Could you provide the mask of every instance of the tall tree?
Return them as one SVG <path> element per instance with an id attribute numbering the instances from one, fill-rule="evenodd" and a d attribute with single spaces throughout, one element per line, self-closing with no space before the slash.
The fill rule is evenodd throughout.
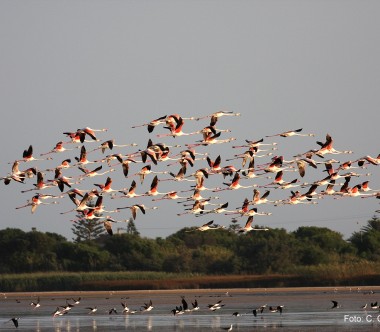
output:
<path id="1" fill-rule="evenodd" d="M 128 222 L 126 233 L 129 234 L 139 236 L 140 234 L 136 227 L 135 222 L 134 224 L 133 218 L 130 218 Z"/>
<path id="2" fill-rule="evenodd" d="M 96 220 L 88 220 L 79 215 L 77 220 L 73 222 L 73 227 L 71 228 L 75 236 L 74 241 L 77 242 L 85 241 L 89 240 L 93 240 L 99 237 L 103 234 L 105 234 L 105 229 L 102 221 Z"/>

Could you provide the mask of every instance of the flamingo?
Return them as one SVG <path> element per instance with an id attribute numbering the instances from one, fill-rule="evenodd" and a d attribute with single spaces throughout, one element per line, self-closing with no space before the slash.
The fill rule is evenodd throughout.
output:
<path id="1" fill-rule="evenodd" d="M 95 163 L 97 162 L 93 161 L 92 162 L 87 159 L 87 152 L 85 147 L 84 144 L 81 148 L 80 152 L 80 156 L 74 158 L 77 160 L 77 164 L 75 166 L 81 165 L 81 166 L 89 164 Z"/>
<path id="2" fill-rule="evenodd" d="M 269 216 L 273 214 L 269 212 L 259 212 L 258 213 L 257 208 L 253 208 L 249 210 L 241 215 L 242 216 L 257 216 L 255 215 L 262 216 Z"/>
<path id="3" fill-rule="evenodd" d="M 282 170 L 283 171 L 289 171 L 289 169 L 289 167 L 283 167 L 283 156 L 281 156 L 273 158 L 272 162 L 266 167 L 263 170 L 268 173 L 269 172 L 276 173 Z M 290 171 L 294 171 L 295 170 L 290 170 Z"/>
<path id="4" fill-rule="evenodd" d="M 120 190 L 112 189 L 111 187 L 112 183 L 112 179 L 111 177 L 107 177 L 106 182 L 103 184 L 93 184 L 96 186 L 99 188 L 100 188 L 100 194 L 106 193 L 119 192 L 120 192 Z"/>
<path id="5" fill-rule="evenodd" d="M 23 190 L 20 192 L 24 193 L 35 190 L 41 190 L 54 187 L 58 186 L 56 181 L 52 181 L 44 182 L 44 177 L 42 173 L 43 172 L 37 172 L 37 181 L 35 185 L 34 183 L 34 188 Z"/>
<path id="6" fill-rule="evenodd" d="M 152 171 L 152 169 L 151 165 L 146 165 L 142 167 L 140 171 L 132 175 L 132 176 L 139 175 L 140 179 L 140 183 L 142 184 L 146 176 L 147 175 L 152 173 L 153 174 L 166 174 L 169 172 L 167 171 L 158 172 L 156 171 Z"/>
<path id="7" fill-rule="evenodd" d="M 301 134 L 302 128 L 299 129 L 286 131 L 281 133 L 278 133 L 273 135 L 265 136 L 268 137 L 272 137 L 279 136 L 283 137 L 300 136 L 315 136 L 315 134 Z"/>
<path id="8" fill-rule="evenodd" d="M 184 203 L 192 200 L 196 201 L 197 200 L 204 200 L 204 199 L 201 195 L 201 191 L 198 189 L 194 189 L 194 190 L 193 194 L 184 201 L 178 202 L 179 203 Z M 218 197 L 210 197 L 213 198 L 218 199 Z"/>
<path id="9" fill-rule="evenodd" d="M 135 220 L 137 216 L 137 211 L 141 211 L 144 215 L 146 212 L 146 210 L 151 209 L 158 209 L 158 207 L 149 207 L 149 208 L 142 204 L 136 204 L 134 205 L 125 207 L 117 208 L 117 210 L 126 209 L 130 209 L 132 214 L 133 219 Z"/>
<path id="10" fill-rule="evenodd" d="M 199 182 L 198 179 L 195 186 L 191 186 L 195 189 L 198 189 L 200 191 L 208 190 L 215 191 L 221 188 L 217 187 L 213 188 L 208 188 L 204 186 L 204 177 L 203 177 L 199 179 Z M 190 190 L 181 191 L 182 193 L 185 192 L 191 191 L 194 189 L 190 189 Z"/>
<path id="11" fill-rule="evenodd" d="M 161 124 L 165 124 L 166 122 L 167 115 L 163 115 L 165 116 L 162 116 L 149 122 L 150 123 L 146 123 L 139 125 L 132 126 L 131 128 L 136 128 L 140 127 L 147 126 L 147 129 L 149 133 L 151 133 L 157 125 Z"/>
<path id="12" fill-rule="evenodd" d="M 82 131 L 77 131 L 75 132 L 64 132 L 63 134 L 70 138 L 72 140 L 69 142 L 64 142 L 67 143 L 84 143 L 85 141 L 85 136 L 86 134 Z"/>
<path id="13" fill-rule="evenodd" d="M 172 176 L 172 178 L 164 179 L 159 180 L 161 181 L 188 181 L 193 182 L 197 180 L 193 180 L 187 179 L 185 178 L 186 170 L 187 169 L 186 165 L 182 165 L 182 166 L 178 172 L 179 173 L 175 174 L 171 172 L 168 173 Z"/>
<path id="14" fill-rule="evenodd" d="M 236 172 L 232 181 L 230 184 L 226 183 L 222 183 L 228 186 L 227 188 L 222 188 L 214 189 L 213 192 L 216 192 L 226 190 L 230 190 L 243 189 L 255 187 L 258 185 L 256 184 L 246 186 L 240 185 L 239 180 L 240 182 L 240 176 L 238 172 Z"/>
<path id="15" fill-rule="evenodd" d="M 183 199 L 188 197 L 184 197 L 178 196 L 178 192 L 176 191 L 170 191 L 163 196 L 159 198 L 152 199 L 152 201 L 155 201 L 166 200 L 166 199 L 170 200 Z"/>
<path id="16" fill-rule="evenodd" d="M 175 126 L 168 125 L 170 126 L 168 127 L 164 127 L 170 130 L 170 133 L 168 134 L 158 134 L 157 137 L 166 137 L 170 136 L 174 137 L 183 136 L 187 136 L 191 135 L 198 134 L 198 132 L 186 133 L 182 131 L 182 128 L 184 124 L 184 119 L 181 117 L 179 117 L 179 118 L 175 120 Z"/>
<path id="17" fill-rule="evenodd" d="M 46 171 L 53 171 L 58 168 L 59 169 L 67 169 L 73 166 L 69 164 L 71 163 L 71 159 L 68 158 L 68 159 L 63 160 L 59 165 L 54 168 L 50 169 L 46 169 Z"/>
<path id="18" fill-rule="evenodd" d="M 186 212 L 176 214 L 179 216 L 181 216 L 187 214 L 203 214 L 204 210 L 205 202 L 201 200 L 196 200 L 193 204 L 192 208 L 188 208 L 184 210 L 186 210 Z"/>
<path id="19" fill-rule="evenodd" d="M 232 111 L 219 111 L 215 112 L 210 115 L 205 116 L 197 118 L 196 120 L 199 120 L 207 118 L 211 118 L 210 123 L 210 125 L 215 125 L 218 119 L 223 116 L 241 116 L 241 113 L 235 113 Z"/>
<path id="20" fill-rule="evenodd" d="M 11 173 L 11 174 L 1 178 L 1 180 L 4 180 L 4 182 L 7 186 L 9 184 L 11 180 L 13 180 L 17 182 L 24 183 L 25 178 L 31 178 L 38 173 L 35 167 L 31 167 L 23 171 L 19 171 L 19 161 L 15 161 L 12 166 Z"/>
<path id="21" fill-rule="evenodd" d="M 269 196 L 270 192 L 269 190 L 265 191 L 265 192 L 260 198 L 260 194 L 259 190 L 255 189 L 253 191 L 253 197 L 251 201 L 248 203 L 251 204 L 256 205 L 268 203 L 268 202 L 272 203 L 275 201 L 270 201 L 266 198 Z"/>
<path id="22" fill-rule="evenodd" d="M 69 151 L 73 149 L 68 149 L 63 146 L 64 145 L 63 141 L 59 141 L 51 151 L 44 153 L 40 154 L 40 156 L 42 156 L 54 153 L 58 153 L 66 151 Z"/>
<path id="23" fill-rule="evenodd" d="M 353 152 L 349 150 L 343 151 L 339 151 L 334 149 L 333 146 L 333 140 L 331 136 L 332 135 L 326 134 L 326 140 L 324 143 L 317 141 L 317 144 L 321 146 L 319 149 L 314 151 L 314 153 L 320 157 L 322 157 L 326 154 L 348 154 L 353 153 Z"/>
<path id="24" fill-rule="evenodd" d="M 64 186 L 66 186 L 70 188 L 73 183 L 70 183 L 71 177 L 65 177 L 62 173 L 61 169 L 60 168 L 56 168 L 55 171 L 55 175 L 54 180 L 49 180 L 52 181 L 53 181 L 58 184 L 57 185 L 61 192 L 63 192 L 64 188 Z M 76 185 L 78 182 L 75 183 Z"/>
<path id="25" fill-rule="evenodd" d="M 69 197 L 76 206 L 76 208 L 65 212 L 61 212 L 61 214 L 65 214 L 74 211 L 82 212 L 81 211 L 93 209 L 93 207 L 88 204 L 94 197 L 99 197 L 99 192 L 95 189 L 92 190 L 87 192 L 83 195 L 81 191 L 76 189 L 74 189 L 67 192 Z M 77 194 L 83 198 L 79 201 L 76 197 Z"/>
<path id="26" fill-rule="evenodd" d="M 213 224 L 214 220 L 212 220 L 206 223 L 201 226 L 191 230 L 186 231 L 186 232 L 201 231 L 201 232 L 209 230 L 223 229 L 226 227 L 222 226 Z"/>
<path id="27" fill-rule="evenodd" d="M 95 132 L 105 132 L 109 130 L 107 129 L 93 129 L 89 127 L 85 127 L 81 129 L 77 129 L 77 131 L 83 132 L 87 135 L 91 137 L 94 141 L 98 141 L 98 140 L 96 136 Z"/>
<path id="28" fill-rule="evenodd" d="M 43 158 L 37 159 L 39 158 L 34 158 L 33 153 L 33 148 L 31 144 L 28 149 L 24 150 L 23 155 L 23 159 L 22 159 L 18 161 L 28 162 L 33 161 L 37 161 L 52 160 L 52 158 L 51 157 Z"/>
<path id="29" fill-rule="evenodd" d="M 235 211 L 232 211 L 226 210 L 229 204 L 227 201 L 226 203 L 222 204 L 221 203 L 218 207 L 211 210 L 204 211 L 203 214 L 215 213 L 217 214 L 226 213 L 230 213 Z"/>
<path id="30" fill-rule="evenodd" d="M 165 195 L 169 193 L 162 193 L 157 190 L 158 186 L 158 182 L 159 182 L 157 175 L 153 178 L 150 188 L 151 189 L 142 196 L 150 196 Z"/>
<path id="31" fill-rule="evenodd" d="M 144 194 L 136 194 L 135 190 L 137 185 L 136 184 L 135 180 L 133 180 L 130 187 L 127 191 L 122 190 L 118 192 L 120 192 L 124 194 L 121 196 L 113 196 L 110 198 L 132 198 L 137 197 L 144 196 Z"/>
<path id="32" fill-rule="evenodd" d="M 252 227 L 253 220 L 253 216 L 249 216 L 246 222 L 245 226 L 237 230 L 237 233 L 243 233 L 245 234 L 251 231 L 267 231 L 270 229 L 266 228 L 256 228 Z"/>
<path id="33" fill-rule="evenodd" d="M 231 147 L 234 148 L 245 148 L 247 147 L 251 149 L 262 146 L 276 146 L 277 144 L 276 142 L 268 143 L 263 143 L 264 139 L 262 138 L 260 139 L 255 141 L 249 140 L 246 139 L 245 142 L 249 145 L 233 146 Z"/>
<path id="34" fill-rule="evenodd" d="M 31 213 L 33 214 L 36 210 L 39 205 L 45 205 L 56 204 L 60 203 L 58 201 L 46 202 L 42 202 L 41 197 L 41 196 L 38 192 L 36 195 L 32 197 L 32 198 L 27 204 L 20 206 L 16 207 L 16 209 L 19 209 L 31 206 Z M 47 196 L 43 198 L 47 198 L 49 196 Z M 53 197 L 52 195 L 51 197 Z"/>
<path id="35" fill-rule="evenodd" d="M 228 143 L 237 139 L 233 137 L 225 139 L 217 139 L 220 137 L 221 133 L 219 130 L 219 132 L 213 135 L 210 135 L 200 141 L 197 141 L 197 143 L 191 144 L 187 144 L 188 149 L 189 148 L 193 148 L 197 146 L 206 146 L 216 144 L 221 144 Z"/>
<path id="36" fill-rule="evenodd" d="M 102 165 L 99 166 L 92 170 L 87 169 L 80 166 L 78 166 L 78 169 L 82 171 L 85 174 L 80 176 L 80 179 L 82 179 L 86 177 L 91 177 L 100 176 L 106 174 L 110 172 L 114 172 L 116 170 L 114 169 L 110 169 L 106 171 L 99 173 L 98 170 L 99 172 L 102 168 Z"/>
<path id="37" fill-rule="evenodd" d="M 265 173 L 257 174 L 255 171 L 255 166 L 254 168 L 255 161 L 256 160 L 252 159 L 249 164 L 247 169 L 241 170 L 240 170 L 242 175 L 246 178 L 249 179 L 255 178 L 263 175 Z"/>
<path id="38" fill-rule="evenodd" d="M 277 173 L 273 182 L 267 184 L 259 187 L 264 188 L 274 188 L 289 189 L 287 188 L 298 186 L 294 184 L 298 182 L 297 178 L 289 182 L 286 182 L 283 178 L 283 172 L 282 170 L 278 172 Z M 272 185 L 273 185 L 273 187 L 269 187 Z"/>
<path id="39" fill-rule="evenodd" d="M 380 154 L 376 157 L 372 157 L 368 155 L 358 160 L 364 160 L 371 164 L 375 165 L 376 166 L 380 164 Z"/>
<path id="40" fill-rule="evenodd" d="M 254 161 L 254 151 L 250 150 L 248 150 L 242 154 L 236 154 L 235 153 L 234 158 L 226 159 L 226 161 L 230 161 L 236 159 L 242 159 L 242 167 L 244 167 L 248 161 L 249 164 L 253 159 Z"/>
<path id="41" fill-rule="evenodd" d="M 126 144 L 121 145 L 115 144 L 114 139 L 110 139 L 110 140 L 105 141 L 98 147 L 88 152 L 89 153 L 99 150 L 101 150 L 103 154 L 108 149 L 112 150 L 115 147 L 120 147 L 120 148 L 124 147 L 137 146 L 137 144 L 136 143 Z"/>
<path id="42" fill-rule="evenodd" d="M 141 161 L 137 161 L 131 158 L 127 158 L 123 160 L 121 156 L 119 155 L 115 155 L 115 158 L 119 161 L 122 166 L 123 175 L 127 178 L 128 176 L 129 171 L 129 167 L 130 163 L 137 163 Z M 115 166 L 117 165 L 113 165 L 111 167 Z"/>

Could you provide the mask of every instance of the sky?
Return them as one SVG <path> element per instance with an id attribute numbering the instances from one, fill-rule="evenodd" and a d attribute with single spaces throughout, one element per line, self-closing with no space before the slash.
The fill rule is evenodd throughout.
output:
<path id="1" fill-rule="evenodd" d="M 97 135 L 100 140 L 115 139 L 116 144 L 136 143 L 143 150 L 149 139 L 171 145 L 192 143 L 202 136 L 155 137 L 168 131 L 159 125 L 150 135 L 145 127 L 130 128 L 165 115 L 178 114 L 184 117 L 201 117 L 222 110 L 242 113 L 240 117 L 221 117 L 217 123 L 218 129 L 230 129 L 231 133 L 222 133 L 221 138 L 234 137 L 236 141 L 216 146 L 199 147 L 199 151 L 208 153 L 213 160 L 220 154 L 224 166 L 234 154 L 243 153 L 245 149 L 232 149 L 233 145 L 243 144 L 245 139 L 277 143 L 278 150 L 271 151 L 289 160 L 298 153 L 317 148 L 316 141 L 324 141 L 327 133 L 332 136 L 336 150 L 353 150 L 352 154 L 332 156 L 340 161 L 355 160 L 367 155 L 379 155 L 380 53 L 379 1 L 254 1 L 4 1 L 0 2 L 0 104 L 2 116 L 0 135 L 2 156 L 0 163 L 0 176 L 7 176 L 14 161 L 21 158 L 23 150 L 32 144 L 36 158 L 42 153 L 50 151 L 59 140 L 68 141 L 63 133 L 85 127 L 109 129 Z M 273 214 L 254 218 L 257 225 L 294 230 L 301 226 L 327 227 L 341 233 L 346 238 L 366 224 L 380 207 L 377 199 L 344 198 L 319 200 L 315 205 L 282 206 L 262 205 L 257 208 Z M 20 193 L 34 186 L 35 178 L 23 184 L 13 182 L 0 188 L 1 208 L 0 229 L 10 227 L 59 233 L 69 239 L 73 238 L 71 227 L 75 214 L 60 214 L 75 207 L 65 196 L 57 205 L 40 206 L 33 215 L 29 208 L 19 209 L 36 192 Z M 165 237 L 184 227 L 197 226 L 209 220 L 228 226 L 232 216 L 208 214 L 198 218 L 192 215 L 176 216 L 184 209 L 174 201 L 153 202 L 147 197 L 141 199 L 145 205 L 159 208 L 138 216 L 135 223 L 142 236 Z M 252 189 L 220 192 L 219 203 L 229 202 L 229 209 L 240 207 L 245 197 L 252 198 Z M 358 173 L 371 173 L 369 177 L 352 178 L 350 186 L 368 179 L 372 189 L 380 189 L 379 168 L 372 165 L 365 169 L 353 169 Z M 314 133 L 316 137 L 264 137 L 278 133 L 303 127 L 303 133 Z M 112 174 L 115 189 L 129 187 L 133 178 L 124 179 L 119 168 Z M 184 132 L 197 131 L 208 125 L 208 118 L 197 121 L 185 120 Z M 321 164 L 316 171 L 308 167 L 304 182 L 321 179 L 326 175 Z M 168 181 L 159 186 L 161 191 L 189 188 L 190 183 L 175 183 Z M 79 155 L 79 149 L 52 156 L 55 162 Z M 287 198 L 291 193 L 271 188 L 270 200 Z M 105 182 L 105 176 L 84 181 L 81 189 L 93 189 L 93 184 Z M 107 207 L 129 206 L 131 202 L 126 199 L 107 200 Z M 35 161 L 29 165 L 43 169 L 54 166 L 54 161 Z M 146 192 L 153 177 L 149 175 L 137 191 Z M 231 181 L 215 177 L 205 184 L 212 186 Z M 112 215 L 117 219 L 129 219 L 128 210 Z M 271 161 L 268 156 L 256 160 L 256 166 Z M 88 151 L 98 146 L 99 142 L 90 142 L 85 144 Z M 208 164 L 200 160 L 189 173 Z M 92 160 L 103 156 L 98 151 L 88 156 Z M 287 172 L 286 179 L 291 181 L 298 173 Z M 135 152 L 130 147 L 115 152 Z M 135 164 L 132 171 L 137 172 L 142 164 Z M 237 217 L 240 225 L 245 224 L 245 218 Z M 238 167 L 242 160 L 228 162 Z M 180 167 L 174 166 L 169 169 L 176 173 Z M 260 179 L 258 185 L 272 180 Z M 168 166 L 160 165 L 161 170 L 169 170 Z"/>

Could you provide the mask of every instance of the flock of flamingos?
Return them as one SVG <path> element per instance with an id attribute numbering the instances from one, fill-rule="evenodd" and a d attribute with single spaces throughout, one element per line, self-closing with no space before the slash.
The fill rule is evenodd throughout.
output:
<path id="1" fill-rule="evenodd" d="M 254 140 L 247 139 L 239 145 L 233 145 L 237 139 L 229 136 L 230 129 L 221 129 L 227 117 L 238 117 L 240 113 L 221 111 L 202 117 L 185 118 L 177 114 L 166 115 L 145 123 L 133 126 L 134 130 L 147 130 L 147 146 L 141 147 L 134 143 L 119 144 L 108 137 L 100 138 L 108 134 L 108 129 L 92 129 L 87 127 L 63 133 L 65 139 L 54 144 L 51 150 L 36 154 L 32 145 L 26 148 L 18 160 L 10 162 L 10 172 L 1 178 L 5 185 L 22 185 L 22 192 L 31 196 L 25 205 L 18 205 L 15 209 L 30 208 L 34 214 L 38 206 L 57 204 L 63 199 L 71 199 L 71 209 L 59 213 L 72 215 L 74 224 L 80 220 L 96 220 L 103 223 L 108 233 L 112 236 L 114 224 L 127 222 L 130 217 L 121 211 L 130 210 L 130 216 L 135 219 L 151 210 L 160 209 L 162 218 L 173 210 L 166 201 L 173 201 L 183 206 L 177 216 L 190 215 L 196 217 L 222 215 L 230 222 L 237 223 L 233 230 L 243 234 L 253 231 L 265 231 L 270 229 L 253 225 L 253 217 L 271 215 L 260 208 L 269 203 L 275 206 L 305 204 L 317 204 L 320 199 L 328 198 L 335 199 L 358 197 L 380 199 L 380 190 L 370 188 L 367 169 L 373 169 L 380 164 L 380 154 L 376 156 L 365 155 L 355 160 L 349 160 L 350 151 L 335 150 L 333 137 L 328 133 L 323 142 L 308 138 L 316 135 L 303 132 L 302 128 L 282 132 Z M 282 141 L 293 139 L 312 140 L 310 150 L 289 157 L 279 153 Z M 191 228 L 187 231 L 203 231 L 228 227 L 215 223 L 211 220 Z M 195 139 L 181 146 L 175 138 L 181 136 Z M 217 144 L 224 154 L 234 151 L 228 159 L 212 150 Z M 186 124 L 193 121 L 199 129 L 193 132 L 186 131 Z M 238 207 L 232 206 L 231 202 L 239 196 L 245 197 Z M 308 183 L 302 181 L 307 172 L 317 177 Z M 124 185 L 116 187 L 112 177 L 121 178 Z M 237 190 L 244 191 L 244 195 L 233 195 Z M 108 209 L 112 202 L 120 207 Z M 274 191 L 280 198 L 271 200 Z M 158 141 L 171 140 L 171 145 Z M 43 163 L 54 166 L 44 168 Z M 162 191 L 165 186 L 169 191 Z M 274 136 L 278 142 L 273 142 Z"/>

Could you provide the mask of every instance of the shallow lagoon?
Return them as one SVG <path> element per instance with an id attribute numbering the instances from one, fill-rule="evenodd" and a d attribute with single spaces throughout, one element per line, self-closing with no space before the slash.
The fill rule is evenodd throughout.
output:
<path id="1" fill-rule="evenodd" d="M 346 288 L 242 289 L 222 290 L 186 290 L 152 291 L 85 292 L 41 293 L 15 293 L 3 294 L 0 303 L 0 331 L 11 331 L 17 330 L 9 318 L 20 317 L 18 330 L 27 331 L 79 331 L 83 332 L 96 331 L 223 331 L 232 325 L 232 331 L 270 331 L 274 330 L 295 331 L 368 331 L 380 329 L 380 309 L 371 309 L 370 304 L 380 300 L 380 290 L 373 288 Z M 185 297 L 189 305 L 196 299 L 200 307 L 198 311 L 187 312 L 181 315 L 173 315 L 170 311 L 181 304 L 181 296 Z M 65 306 L 66 302 L 73 303 L 72 298 L 82 297 L 80 303 L 76 305 L 65 315 L 53 317 L 53 313 L 58 306 Z M 151 312 L 140 312 L 141 306 L 151 300 L 154 307 Z M 123 314 L 121 302 L 126 302 L 129 308 L 138 311 L 134 314 Z M 221 301 L 224 306 L 215 312 L 208 309 L 208 305 Z M 284 305 L 282 315 L 278 312 L 273 313 L 268 310 L 269 306 Z M 252 310 L 266 304 L 267 306 L 263 313 L 254 317 Z M 29 304 L 36 301 L 39 296 L 41 307 L 35 308 Z M 87 307 L 98 307 L 97 313 L 89 314 Z M 332 300 L 336 300 L 341 307 L 332 309 Z M 107 312 L 114 307 L 118 313 L 111 315 Z M 360 308 L 367 303 L 367 310 Z M 233 312 L 238 312 L 240 316 L 233 316 Z"/>

